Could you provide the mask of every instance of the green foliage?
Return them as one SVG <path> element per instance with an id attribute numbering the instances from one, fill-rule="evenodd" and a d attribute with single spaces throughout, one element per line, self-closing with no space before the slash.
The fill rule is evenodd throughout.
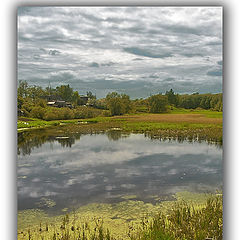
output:
<path id="1" fill-rule="evenodd" d="M 74 93 L 73 91 L 72 99 L 72 103 L 76 106 L 77 105 L 81 105 L 80 101 L 80 97 L 78 92 L 76 90 Z"/>
<path id="2" fill-rule="evenodd" d="M 87 94 L 86 94 L 89 99 L 96 99 L 96 95 L 93 95 L 91 91 L 87 91 Z"/>
<path id="3" fill-rule="evenodd" d="M 45 109 L 43 107 L 39 106 L 34 106 L 31 111 L 29 115 L 30 115 L 30 117 L 41 119 L 44 119 L 45 115 Z"/>
<path id="4" fill-rule="evenodd" d="M 117 92 L 113 92 L 108 94 L 107 93 L 106 100 L 107 106 L 110 111 L 111 115 L 122 115 L 128 113 L 130 113 L 132 109 L 132 105 L 129 96 L 125 94 L 118 94 Z"/>
<path id="5" fill-rule="evenodd" d="M 170 91 L 166 91 L 165 95 L 167 96 L 169 104 L 171 104 L 175 106 L 178 106 L 179 102 L 179 95 L 175 95 L 173 89 L 170 89 Z"/>
<path id="6" fill-rule="evenodd" d="M 187 109 L 195 109 L 201 107 L 199 108 L 206 109 L 211 109 L 217 111 L 221 111 L 223 110 L 222 101 L 222 94 L 220 93 L 218 94 L 201 94 L 183 95 L 179 95 L 179 102 L 178 106 Z"/>
<path id="7" fill-rule="evenodd" d="M 22 98 L 24 98 L 28 96 L 27 90 L 28 88 L 28 83 L 25 81 L 19 81 L 19 83 L 17 91 L 17 95 Z"/>
<path id="8" fill-rule="evenodd" d="M 158 95 L 154 95 L 148 98 L 149 106 L 149 112 L 154 113 L 162 113 L 167 111 L 167 106 L 168 102 L 167 97 L 160 94 L 156 94 Z"/>
<path id="9" fill-rule="evenodd" d="M 171 240 L 175 239 L 176 240 L 188 239 L 201 240 L 209 238 L 218 240 L 222 240 L 223 222 L 223 216 L 222 197 L 218 196 L 219 197 L 212 197 L 208 199 L 206 205 L 203 207 L 197 207 L 188 203 L 184 202 L 178 202 L 173 206 L 172 210 L 168 211 L 167 216 L 161 212 L 150 222 L 150 224 L 145 223 L 146 226 L 141 230 L 138 234 L 132 235 L 131 240 L 155 240 L 162 239 L 167 240 L 167 239 Z"/>
<path id="10" fill-rule="evenodd" d="M 105 109 L 106 111 L 107 107 L 106 99 L 99 99 L 91 98 L 89 99 L 88 100 L 87 105 L 88 105 L 95 108 L 100 109 Z"/>
<path id="11" fill-rule="evenodd" d="M 71 102 L 73 98 L 73 90 L 69 85 L 69 84 L 67 85 L 61 85 L 60 87 L 56 87 L 56 95 L 57 95 L 63 100 L 69 102 Z"/>
<path id="12" fill-rule="evenodd" d="M 82 106 L 80 106 L 73 110 L 74 112 L 74 118 L 79 119 L 93 118 L 99 116 L 104 115 L 104 113 L 105 111 L 97 109 L 90 107 Z"/>
<path id="13" fill-rule="evenodd" d="M 24 102 L 23 96 L 22 98 L 19 94 L 17 97 L 17 108 L 20 109 L 21 109 Z"/>
<path id="14" fill-rule="evenodd" d="M 148 100 L 146 99 L 142 99 L 142 98 L 140 99 L 136 99 L 132 101 L 136 112 L 141 113 L 147 113 L 149 110 L 148 104 Z"/>
<path id="15" fill-rule="evenodd" d="M 105 110 L 96 109 L 91 107 L 81 106 L 75 107 L 77 108 L 72 109 L 65 107 L 61 108 L 49 107 L 42 107 L 39 105 L 35 106 L 32 106 L 28 113 L 28 116 L 34 118 L 50 121 L 51 120 L 59 120 L 76 119 L 80 119 L 93 118 L 99 116 L 109 116 L 109 111 Z"/>

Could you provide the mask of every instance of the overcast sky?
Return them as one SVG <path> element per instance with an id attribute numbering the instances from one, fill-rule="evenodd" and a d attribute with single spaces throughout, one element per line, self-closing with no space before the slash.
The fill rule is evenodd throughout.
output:
<path id="1" fill-rule="evenodd" d="M 163 93 L 171 88 L 177 93 L 191 93 L 195 92 L 206 93 L 213 93 L 222 92 L 222 7 L 217 7 L 20 7 L 18 11 L 18 80 L 26 80 L 29 84 L 47 87 L 50 83 L 52 87 L 63 84 L 68 84 L 81 94 L 91 91 L 99 98 L 104 97 L 108 92 L 116 91 L 129 94 L 132 98 L 147 97 L 151 94 L 162 92 Z"/>

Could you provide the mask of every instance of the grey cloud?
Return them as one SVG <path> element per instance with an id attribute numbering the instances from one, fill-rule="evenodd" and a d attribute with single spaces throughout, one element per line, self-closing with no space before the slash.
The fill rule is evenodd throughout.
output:
<path id="1" fill-rule="evenodd" d="M 47 52 L 47 50 L 43 48 L 39 48 L 39 50 L 45 53 Z"/>
<path id="2" fill-rule="evenodd" d="M 102 63 L 101 66 L 111 66 L 117 64 L 113 62 L 109 62 L 107 63 Z"/>
<path id="3" fill-rule="evenodd" d="M 133 59 L 133 61 L 140 61 L 144 59 L 141 58 L 137 58 Z"/>
<path id="4" fill-rule="evenodd" d="M 217 62 L 218 65 L 222 65 L 223 62 L 221 61 L 223 60 Z"/>
<path id="5" fill-rule="evenodd" d="M 199 57 L 205 56 L 203 54 L 199 53 L 182 53 L 183 56 L 190 57 L 201 56 Z"/>
<path id="6" fill-rule="evenodd" d="M 222 45 L 222 41 L 220 40 L 216 41 L 211 41 L 206 43 L 206 45 L 211 45 L 209 46 L 214 45 L 212 46 L 217 45 Z"/>
<path id="7" fill-rule="evenodd" d="M 89 64 L 89 67 L 94 67 L 98 68 L 99 66 L 99 64 L 95 62 L 93 62 Z"/>
<path id="8" fill-rule="evenodd" d="M 185 34 L 202 35 L 203 33 L 202 29 L 196 28 L 191 27 L 182 25 L 161 25 L 161 27 L 168 31 L 171 31 L 175 33 Z"/>
<path id="9" fill-rule="evenodd" d="M 177 79 L 171 77 L 169 78 L 167 78 L 162 81 L 166 82 L 173 82 Z"/>
<path id="10" fill-rule="evenodd" d="M 220 69 L 215 69 L 217 70 L 212 70 L 207 72 L 207 75 L 212 76 L 222 76 L 222 70 Z"/>
<path id="11" fill-rule="evenodd" d="M 149 78 L 158 78 L 160 76 L 154 75 L 150 75 Z"/>
<path id="12" fill-rule="evenodd" d="M 82 17 L 95 23 L 98 22 L 102 21 L 102 19 L 98 17 L 93 15 L 94 14 L 89 14 L 82 12 L 80 14 Z"/>
<path id="13" fill-rule="evenodd" d="M 189 10 L 190 8 L 154 7 L 42 7 L 20 7 L 18 11 L 18 79 L 27 80 L 29 83 L 46 87 L 49 80 L 56 85 L 69 83 L 74 89 L 82 92 L 93 90 L 98 97 L 103 96 L 108 92 L 113 90 L 129 94 L 133 98 L 146 96 L 160 90 L 163 92 L 170 87 L 175 86 L 176 92 L 188 92 L 197 89 L 201 92 L 217 92 L 222 86 L 219 68 L 215 65 L 222 65 L 217 61 L 222 56 L 221 13 L 218 8 L 197 8 Z M 184 90 L 183 79 L 192 79 L 190 85 L 185 86 Z"/>
<path id="14" fill-rule="evenodd" d="M 56 50 L 49 50 L 48 54 L 53 56 L 58 55 L 61 53 L 60 51 Z"/>
<path id="15" fill-rule="evenodd" d="M 136 55 L 152 58 L 163 58 L 172 57 L 172 53 L 157 53 L 157 54 L 151 51 L 144 49 L 143 49 L 136 47 L 127 47 L 129 48 L 124 48 L 123 50 L 129 53 Z"/>

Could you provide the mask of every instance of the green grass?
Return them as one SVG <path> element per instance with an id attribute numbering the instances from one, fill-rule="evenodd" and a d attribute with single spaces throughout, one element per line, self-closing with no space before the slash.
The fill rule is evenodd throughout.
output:
<path id="1" fill-rule="evenodd" d="M 222 118 L 223 116 L 223 112 L 214 111 L 210 110 L 198 109 L 192 109 L 176 108 L 172 108 L 174 109 L 169 112 L 169 113 L 174 114 L 201 114 L 209 118 Z"/>
<path id="2" fill-rule="evenodd" d="M 121 118 L 121 119 L 116 116 L 114 117 L 103 117 L 99 116 L 99 117 L 84 119 L 79 119 L 59 120 L 48 121 L 32 118 L 26 118 L 25 122 L 24 117 L 19 119 L 17 125 L 18 129 L 23 128 L 34 128 L 39 127 L 59 125 L 61 123 L 76 123 L 80 121 L 80 120 L 84 122 L 105 122 L 114 121 L 119 122 L 126 121 L 126 119 Z M 170 113 L 166 113 L 161 115 L 174 114 L 198 114 L 203 115 L 207 118 L 222 118 L 222 112 L 219 112 L 207 110 L 198 110 L 180 109 L 174 108 Z M 136 116 L 147 116 L 150 114 L 146 113 L 139 113 L 137 114 L 133 114 L 123 115 L 127 117 L 130 116 L 138 115 Z M 167 126 L 166 124 L 164 125 L 159 125 L 159 127 L 166 128 L 174 127 L 177 124 Z M 183 126 L 179 125 L 180 129 Z"/>
<path id="3" fill-rule="evenodd" d="M 148 224 L 145 223 L 141 229 L 138 234 L 133 234 L 131 238 L 133 240 L 148 240 L 169 239 L 182 240 L 186 239 L 202 240 L 208 238 L 219 240 L 222 239 L 223 224 L 222 205 L 222 196 L 216 196 L 208 199 L 206 204 L 202 207 L 197 207 L 185 202 L 176 203 L 167 215 L 161 213 L 157 216 Z"/>
<path id="4" fill-rule="evenodd" d="M 146 113 L 136 114 L 130 114 L 121 116 L 107 117 L 100 116 L 95 118 L 83 119 L 59 120 L 53 121 L 47 121 L 35 119 L 27 119 L 21 118 L 21 121 L 18 121 L 18 131 L 24 131 L 30 129 L 37 129 L 48 128 L 50 133 L 56 136 L 56 132 L 62 131 L 63 133 L 68 134 L 76 132 L 84 134 L 102 132 L 114 128 L 118 128 L 125 132 L 144 133 L 152 138 L 167 139 L 169 138 L 179 140 L 206 140 L 209 142 L 214 142 L 222 144 L 222 113 L 205 110 L 196 110 L 195 114 L 190 114 L 190 110 L 184 109 L 185 113 L 179 112 L 180 113 L 162 114 L 150 114 Z M 176 110 L 181 111 L 181 108 Z"/>
<path id="5" fill-rule="evenodd" d="M 179 130 L 190 129 L 194 129 L 211 128 L 216 126 L 213 124 L 204 124 L 186 123 L 166 123 L 148 122 L 126 122 L 124 123 L 123 124 L 123 129 L 127 131 L 147 131 L 160 129 L 167 130 L 165 129 L 173 130 L 177 129 Z"/>
<path id="6" fill-rule="evenodd" d="M 32 118 L 26 118 L 25 122 L 23 117 L 22 119 L 21 117 L 21 120 L 18 120 L 17 125 L 18 130 L 22 129 L 39 128 L 47 127 L 52 126 L 56 126 L 60 124 L 60 121 L 48 121 Z"/>

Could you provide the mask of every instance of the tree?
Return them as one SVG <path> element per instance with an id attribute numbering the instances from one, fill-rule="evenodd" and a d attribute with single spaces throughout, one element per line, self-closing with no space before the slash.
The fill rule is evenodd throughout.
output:
<path id="1" fill-rule="evenodd" d="M 40 97 L 45 95 L 45 91 L 39 86 L 35 86 L 35 85 L 33 86 L 29 86 L 27 89 L 27 93 L 28 97 L 32 99 L 34 102 L 40 98 Z"/>
<path id="2" fill-rule="evenodd" d="M 80 105 L 80 97 L 78 91 L 74 91 L 72 97 L 72 101 L 75 106 Z"/>
<path id="3" fill-rule="evenodd" d="M 21 109 L 24 102 L 24 101 L 22 97 L 18 95 L 17 98 L 17 105 L 18 109 Z"/>
<path id="4" fill-rule="evenodd" d="M 70 101 L 68 102 L 72 101 L 73 94 L 73 90 L 69 85 L 69 84 L 67 85 L 61 85 L 60 87 L 56 87 L 56 93 L 61 99 L 65 101 Z"/>
<path id="5" fill-rule="evenodd" d="M 174 105 L 177 106 L 178 104 L 178 95 L 175 95 L 173 89 L 170 89 L 170 91 L 166 91 L 165 95 L 167 96 L 168 100 L 169 103 Z"/>
<path id="6" fill-rule="evenodd" d="M 123 111 L 124 113 L 128 113 L 132 110 L 132 106 L 131 101 L 129 96 L 125 94 L 121 94 L 121 100 L 123 107 Z"/>
<path id="7" fill-rule="evenodd" d="M 90 99 L 96 99 L 96 96 L 92 94 L 92 92 L 91 91 L 87 91 L 87 97 Z"/>
<path id="8" fill-rule="evenodd" d="M 124 111 L 123 110 L 123 106 L 121 100 L 120 94 L 116 93 L 118 92 L 113 92 L 108 94 L 107 94 L 106 98 L 107 104 L 107 106 L 110 111 L 111 115 L 122 115 Z"/>
<path id="9" fill-rule="evenodd" d="M 18 96 L 23 97 L 21 98 L 26 98 L 28 96 L 27 91 L 28 87 L 28 83 L 25 81 L 21 81 L 20 79 L 19 84 L 17 91 Z"/>
<path id="10" fill-rule="evenodd" d="M 168 103 L 167 96 L 164 96 L 160 94 L 156 94 L 158 95 L 154 95 L 148 98 L 149 106 L 149 112 L 154 113 L 159 113 L 166 112 L 167 110 L 167 105 Z"/>
<path id="11" fill-rule="evenodd" d="M 121 95 L 116 92 L 112 92 L 112 93 L 107 94 L 106 98 L 107 106 L 110 111 L 111 115 L 121 115 L 127 113 L 128 113 L 131 111 L 132 107 L 131 101 L 128 95 L 124 94 L 121 94 Z"/>

